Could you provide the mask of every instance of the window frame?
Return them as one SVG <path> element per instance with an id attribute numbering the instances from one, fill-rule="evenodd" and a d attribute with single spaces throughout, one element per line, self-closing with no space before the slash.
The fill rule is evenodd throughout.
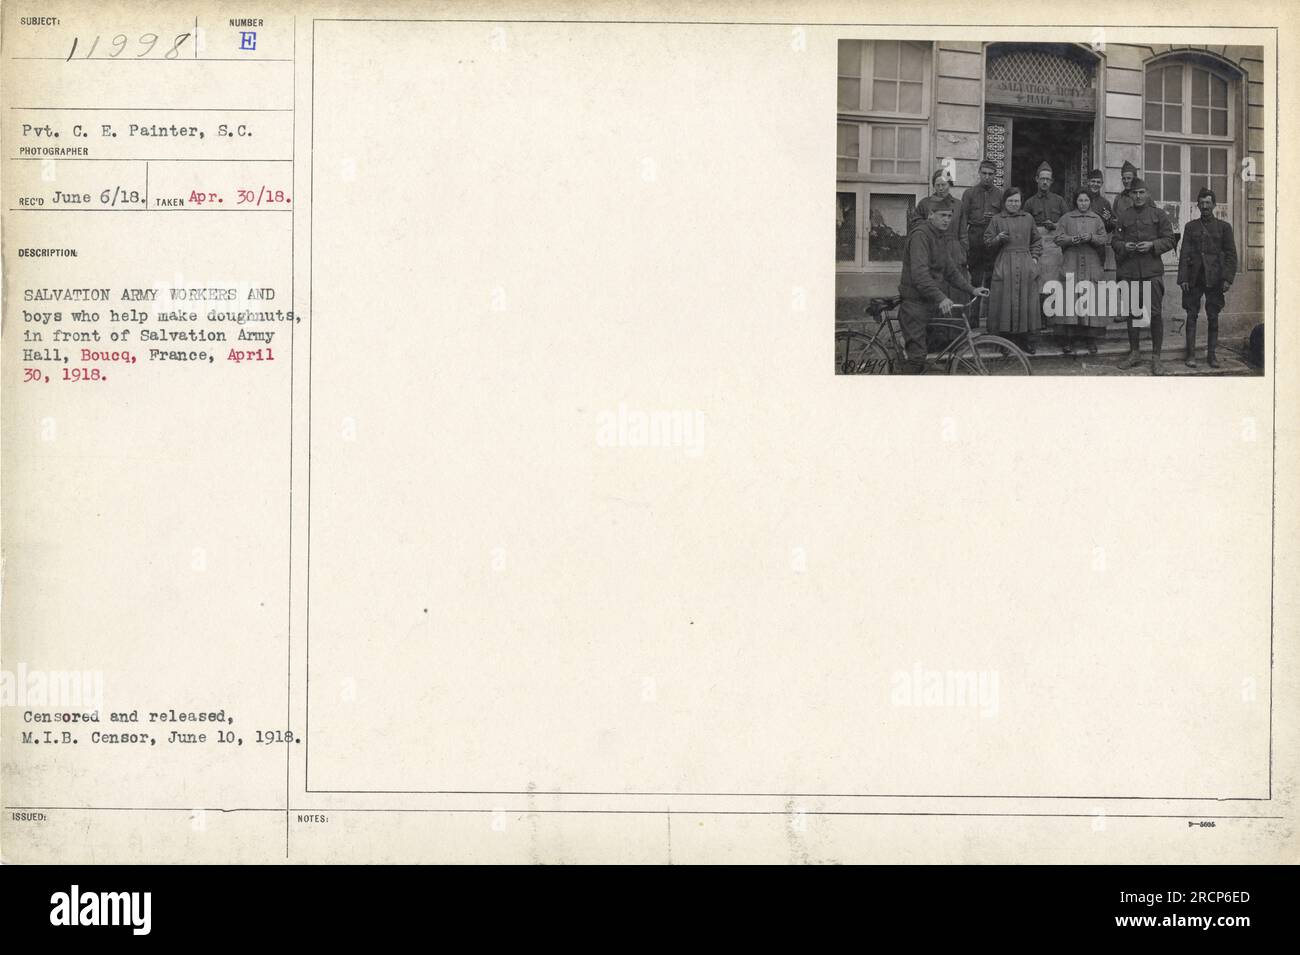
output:
<path id="1" fill-rule="evenodd" d="M 872 194 L 911 196 L 914 200 L 913 209 L 930 192 L 924 185 L 878 181 L 845 180 L 841 177 L 837 182 L 836 191 L 838 204 L 838 193 L 851 192 L 856 195 L 855 210 L 855 245 L 853 262 L 836 260 L 836 272 L 875 273 L 900 273 L 901 261 L 871 261 L 869 246 L 870 203 Z M 910 220 L 907 225 L 910 232 Z"/>
<path id="2" fill-rule="evenodd" d="M 857 43 L 859 76 L 849 77 L 837 73 L 837 80 L 852 78 L 860 81 L 857 108 L 839 105 L 837 84 L 837 193 L 850 192 L 855 195 L 854 254 L 852 261 L 836 261 L 836 273 L 879 274 L 899 274 L 900 262 L 871 262 L 869 249 L 870 207 L 872 194 L 910 196 L 916 205 L 930 192 L 929 172 L 933 167 L 933 138 L 931 126 L 934 113 L 936 44 L 930 41 L 884 40 L 846 38 L 842 42 Z M 921 111 L 913 113 L 873 109 L 875 55 L 878 42 L 895 42 L 914 45 L 922 54 L 921 83 Z M 921 134 L 918 175 L 870 172 L 871 142 L 875 129 L 882 126 L 917 128 Z M 839 171 L 838 124 L 856 126 L 858 147 L 857 168 L 853 171 Z"/>
<path id="3" fill-rule="evenodd" d="M 865 212 L 863 190 L 868 184 L 860 182 L 847 182 L 839 181 L 836 188 L 837 215 L 838 213 L 838 194 L 847 192 L 855 194 L 854 249 L 853 260 L 841 260 L 836 258 L 836 272 L 859 272 L 864 270 L 867 257 L 867 237 L 862 225 Z M 868 196 L 865 201 L 870 201 Z"/>
<path id="4" fill-rule="evenodd" d="M 1215 174 L 1210 172 L 1194 174 L 1191 169 L 1191 149 L 1198 148 L 1222 149 L 1226 152 L 1225 179 L 1227 184 L 1223 195 L 1216 195 L 1216 216 L 1232 225 L 1235 208 L 1233 197 L 1233 174 L 1236 148 L 1235 143 L 1211 139 L 1203 142 L 1197 138 L 1175 138 L 1153 137 L 1145 140 L 1143 146 L 1143 164 L 1146 165 L 1146 149 L 1151 146 L 1161 146 L 1163 167 L 1163 149 L 1171 146 L 1179 149 L 1179 200 L 1180 214 L 1176 229 L 1179 235 L 1188 222 L 1199 216 L 1199 210 L 1191 182 L 1193 175 L 1208 179 Z M 1171 250 L 1162 257 L 1167 267 L 1176 267 L 1177 251 Z M 1207 168 L 1211 165 L 1207 153 Z M 1143 175 L 1152 171 L 1144 168 Z"/>
<path id="5" fill-rule="evenodd" d="M 927 171 L 931 166 L 931 134 L 930 125 L 933 109 L 934 43 L 924 41 L 847 39 L 839 41 L 858 44 L 860 79 L 858 109 L 839 107 L 837 89 L 837 175 L 841 180 L 904 183 L 917 183 L 927 179 Z M 876 43 L 891 42 L 914 45 L 923 53 L 921 80 L 922 88 L 922 111 L 917 113 L 883 111 L 864 108 L 874 75 Z M 921 135 L 919 162 L 920 170 L 917 176 L 896 173 L 871 173 L 870 168 L 871 137 L 875 126 L 918 127 Z M 858 162 L 856 171 L 839 171 L 838 124 L 858 126 Z"/>
<path id="6" fill-rule="evenodd" d="M 1222 70 L 1192 58 L 1165 58 L 1147 64 L 1144 75 L 1142 124 L 1144 135 L 1165 139 L 1192 140 L 1210 140 L 1215 142 L 1230 143 L 1235 142 L 1235 132 L 1239 119 L 1234 86 L 1237 78 Z M 1182 67 L 1181 132 L 1171 132 L 1152 129 L 1147 126 L 1146 108 L 1149 101 L 1146 95 L 1146 84 L 1152 71 L 1161 71 L 1175 66 Z M 1226 134 L 1192 133 L 1192 77 L 1197 69 L 1227 83 L 1226 98 Z M 1162 76 L 1162 97 L 1164 88 L 1164 80 Z"/>
<path id="7" fill-rule="evenodd" d="M 849 121 L 842 114 L 837 120 L 837 156 L 836 161 L 837 175 L 841 180 L 904 184 L 923 183 L 927 178 L 927 170 L 931 169 L 930 154 L 931 135 L 928 123 L 897 122 Z M 916 160 L 919 164 L 918 175 L 891 173 L 876 173 L 870 171 L 871 141 L 875 129 L 883 126 L 913 128 L 920 130 L 920 153 Z M 839 162 L 841 157 L 838 151 L 838 128 L 841 124 L 858 127 L 858 151 L 856 171 L 839 170 Z"/>
<path id="8" fill-rule="evenodd" d="M 836 143 L 835 164 L 836 174 L 842 179 L 853 179 L 863 176 L 863 181 L 903 183 L 922 182 L 930 165 L 930 126 L 915 122 L 847 122 L 841 117 L 836 122 Z M 915 175 L 904 173 L 871 173 L 871 140 L 883 125 L 895 129 L 912 129 L 920 131 L 920 152 L 915 160 L 919 167 Z M 840 156 L 839 126 L 854 126 L 858 131 L 858 168 L 851 171 L 840 168 L 840 159 L 853 159 L 847 156 Z M 894 169 L 898 169 L 897 150 L 894 154 Z"/>
<path id="9" fill-rule="evenodd" d="M 934 42 L 899 40 L 865 40 L 847 39 L 840 41 L 859 44 L 860 59 L 859 66 L 861 72 L 857 78 L 837 74 L 837 79 L 858 79 L 860 83 L 857 109 L 838 105 L 838 84 L 837 87 L 837 112 L 841 116 L 863 119 L 887 119 L 928 121 L 932 112 L 934 52 Z M 891 42 L 918 47 L 923 55 L 921 75 L 921 111 L 913 113 L 875 109 L 871 99 L 874 95 L 874 67 L 876 43 Z"/>
<path id="10" fill-rule="evenodd" d="M 1216 215 L 1233 225 L 1236 211 L 1236 180 L 1233 174 L 1243 142 L 1239 143 L 1237 132 L 1243 115 L 1240 100 L 1244 80 L 1227 68 L 1192 54 L 1183 53 L 1159 58 L 1146 64 L 1144 73 L 1142 126 L 1143 132 L 1142 162 L 1145 168 L 1147 146 L 1159 145 L 1163 148 L 1173 146 L 1179 148 L 1180 216 L 1176 230 L 1180 233 L 1187 223 L 1199 215 L 1194 192 L 1191 185 L 1191 151 L 1193 147 L 1221 148 L 1226 151 L 1226 187 L 1224 195 L 1217 195 Z M 1152 70 L 1161 70 L 1173 66 L 1183 67 L 1182 92 L 1182 116 L 1183 132 L 1169 133 L 1148 129 L 1146 123 L 1146 81 Z M 1191 132 L 1192 101 L 1191 90 L 1194 72 L 1200 70 L 1226 82 L 1227 133 L 1223 135 Z M 1176 268 L 1178 255 L 1175 249 L 1162 256 L 1167 270 Z M 1147 175 L 1151 171 L 1143 168 L 1142 173 Z M 1203 175 L 1208 179 L 1212 174 L 1208 172 Z"/>
<path id="11" fill-rule="evenodd" d="M 1185 87 L 1185 94 L 1189 97 L 1186 103 L 1187 132 L 1183 135 L 1220 140 L 1232 140 L 1234 126 L 1234 110 L 1232 92 L 1233 85 L 1232 78 L 1203 65 L 1192 64 Z M 1221 80 L 1225 85 L 1225 103 L 1223 107 L 1213 106 L 1212 85 L 1207 86 L 1207 101 L 1204 107 L 1197 107 L 1191 95 L 1192 80 L 1198 70 L 1206 74 L 1212 79 Z M 1193 127 L 1193 111 L 1198 108 L 1207 110 L 1207 130 L 1203 133 L 1196 133 Z M 1225 134 L 1216 134 L 1212 132 L 1212 115 L 1221 108 L 1225 116 Z"/>

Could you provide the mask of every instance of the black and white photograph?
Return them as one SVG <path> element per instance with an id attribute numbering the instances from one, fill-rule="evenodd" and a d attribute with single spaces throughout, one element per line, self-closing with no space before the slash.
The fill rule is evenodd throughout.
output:
<path id="1" fill-rule="evenodd" d="M 1249 376 L 1264 374 L 1265 211 L 1270 200 L 1264 158 L 1263 47 L 1257 46 L 1108 43 L 1100 30 L 1093 43 L 997 42 L 844 38 L 838 42 L 836 194 L 836 374 L 868 374 Z"/>

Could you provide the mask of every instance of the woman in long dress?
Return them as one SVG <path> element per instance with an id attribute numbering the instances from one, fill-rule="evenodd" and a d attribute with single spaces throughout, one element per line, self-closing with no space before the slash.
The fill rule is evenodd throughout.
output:
<path id="1" fill-rule="evenodd" d="M 1071 307 L 1060 309 L 1065 313 L 1055 318 L 1054 323 L 1063 339 L 1062 354 L 1073 354 L 1075 343 L 1083 340 L 1090 355 L 1097 355 L 1097 341 L 1104 336 L 1110 318 L 1101 314 L 1097 283 L 1105 279 L 1104 256 L 1108 240 L 1104 222 L 1097 213 L 1091 210 L 1091 198 L 1086 189 L 1079 189 L 1074 196 L 1074 208 L 1058 221 L 1054 241 L 1061 249 L 1063 258 L 1060 279 L 1065 290 L 1076 289 Z M 1083 289 L 1082 297 L 1077 293 Z"/>
<path id="2" fill-rule="evenodd" d="M 1037 277 L 1038 260 L 1042 250 L 1042 240 L 1035 226 L 1033 215 L 1021 210 L 1023 196 L 1019 188 L 1010 186 L 1003 198 L 1003 208 L 990 219 L 984 235 L 985 246 L 997 256 L 993 268 L 988 311 L 988 331 L 1016 338 L 1027 353 L 1034 354 L 1033 334 L 1041 328 L 1041 318 Z"/>

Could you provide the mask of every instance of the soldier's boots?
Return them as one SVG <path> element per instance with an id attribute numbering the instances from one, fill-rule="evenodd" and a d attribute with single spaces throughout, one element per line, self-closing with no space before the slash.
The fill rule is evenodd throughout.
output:
<path id="1" fill-rule="evenodd" d="M 1218 316 L 1207 314 L 1207 353 L 1206 357 L 1207 365 L 1212 368 L 1217 368 L 1221 367 L 1216 355 L 1218 335 Z M 1197 321 L 1197 316 L 1189 315 L 1186 328 L 1187 342 L 1185 361 L 1186 366 L 1190 368 L 1197 368 L 1195 353 L 1195 337 Z"/>

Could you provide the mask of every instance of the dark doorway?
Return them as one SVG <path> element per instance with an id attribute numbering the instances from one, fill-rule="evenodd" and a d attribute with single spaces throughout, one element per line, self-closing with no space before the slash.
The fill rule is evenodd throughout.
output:
<path id="1" fill-rule="evenodd" d="M 1048 162 L 1053 170 L 1052 191 L 1062 195 L 1069 202 L 1077 188 L 1086 185 L 1084 178 L 1093 165 L 1091 154 L 1092 124 L 1086 120 L 1015 116 L 1010 123 L 1010 184 L 1019 186 L 1027 197 L 1037 191 L 1036 172 L 1041 163 Z"/>

